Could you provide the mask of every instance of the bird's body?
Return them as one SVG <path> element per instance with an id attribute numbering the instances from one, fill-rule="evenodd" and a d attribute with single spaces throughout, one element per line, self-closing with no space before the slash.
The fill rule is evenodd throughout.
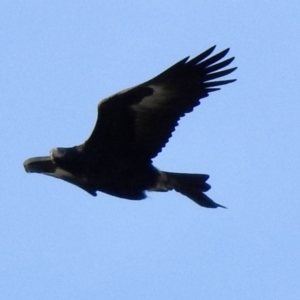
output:
<path id="1" fill-rule="evenodd" d="M 191 60 L 185 58 L 156 77 L 144 83 L 116 94 L 100 102 L 98 106 L 98 118 L 94 130 L 86 142 L 81 145 L 70 148 L 54 148 L 48 157 L 30 158 L 23 163 L 27 172 L 41 173 L 62 179 L 78 186 L 95 196 L 97 191 L 101 191 L 111 195 L 127 199 L 138 200 L 145 198 L 145 191 L 167 191 L 173 189 L 185 195 L 200 205 L 207 207 L 216 207 L 220 206 L 203 193 L 211 187 L 206 182 L 208 175 L 163 172 L 155 168 L 152 164 L 152 160 L 162 149 L 168 141 L 176 127 L 179 119 L 187 113 L 192 111 L 194 107 L 200 104 L 200 99 L 208 96 L 208 92 L 217 91 L 219 86 L 235 81 L 231 80 L 211 81 L 217 78 L 222 77 L 233 72 L 235 68 L 221 70 L 231 63 L 233 58 L 219 62 L 227 53 L 229 48 L 209 58 L 215 47 L 214 46 Z"/>

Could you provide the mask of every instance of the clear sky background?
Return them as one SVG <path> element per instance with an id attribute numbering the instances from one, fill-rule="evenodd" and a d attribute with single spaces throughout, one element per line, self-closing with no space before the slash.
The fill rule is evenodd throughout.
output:
<path id="1" fill-rule="evenodd" d="M 283 1 L 202 1 L 196 0 L 176 1 L 57 1 L 24 1 L 2 0 L 0 6 L 0 125 L 1 129 L 0 250 L 0 299 L 234 299 L 253 300 L 300 299 L 300 157 L 299 129 L 300 103 L 299 95 L 300 67 L 300 4 L 299 0 Z M 22 164 L 28 157 L 48 155 L 50 149 L 57 146 L 72 146 L 82 143 L 89 135 L 96 121 L 98 101 L 118 91 L 148 80 L 187 55 L 194 56 L 215 44 L 220 51 L 230 46 L 230 55 L 237 57 L 232 65 L 239 68 L 230 78 L 238 78 L 237 82 L 226 86 L 202 101 L 201 106 L 183 119 L 168 145 L 153 163 L 162 170 L 211 174 L 209 197 L 229 209 L 204 209 L 178 193 L 151 193 L 145 201 L 128 201 L 100 193 L 95 197 L 68 183 L 45 176 L 25 173 Z"/>

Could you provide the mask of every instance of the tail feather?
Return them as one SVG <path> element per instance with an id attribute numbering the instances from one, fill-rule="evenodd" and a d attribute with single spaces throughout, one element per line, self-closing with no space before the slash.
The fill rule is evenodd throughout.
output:
<path id="1" fill-rule="evenodd" d="M 201 174 L 194 174 L 178 173 L 164 172 L 165 176 L 166 175 L 171 188 L 180 193 L 186 196 L 201 206 L 209 208 L 215 208 L 220 207 L 227 208 L 216 203 L 206 195 L 203 193 L 210 189 L 210 185 L 206 181 L 209 177 L 209 175 Z"/>

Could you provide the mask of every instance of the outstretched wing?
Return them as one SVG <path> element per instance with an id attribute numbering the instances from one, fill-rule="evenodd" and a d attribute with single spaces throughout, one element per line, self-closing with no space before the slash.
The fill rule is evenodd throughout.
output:
<path id="1" fill-rule="evenodd" d="M 215 49 L 215 45 L 190 61 L 188 57 L 180 61 L 156 77 L 142 84 L 114 95 L 100 102 L 98 106 L 98 118 L 94 129 L 90 137 L 83 146 L 91 150 L 110 153 L 116 155 L 132 155 L 144 158 L 150 160 L 156 156 L 166 144 L 178 124 L 179 119 L 187 113 L 192 111 L 194 107 L 200 104 L 200 99 L 207 97 L 209 93 L 220 89 L 221 86 L 232 82 L 236 80 L 224 80 L 214 81 L 232 72 L 237 68 L 223 69 L 231 63 L 234 58 L 227 59 L 219 62 L 225 57 L 229 50 L 229 48 L 213 56 L 209 57 Z"/>

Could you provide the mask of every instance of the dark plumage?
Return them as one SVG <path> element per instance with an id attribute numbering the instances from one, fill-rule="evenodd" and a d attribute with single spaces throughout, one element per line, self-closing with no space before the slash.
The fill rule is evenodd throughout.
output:
<path id="1" fill-rule="evenodd" d="M 51 151 L 50 156 L 44 157 L 30 158 L 23 163 L 27 172 L 41 173 L 62 179 L 78 186 L 96 197 L 96 191 L 101 191 L 111 195 L 127 199 L 138 200 L 145 198 L 145 191 L 165 191 L 174 190 L 187 196 L 201 206 L 215 208 L 222 205 L 217 204 L 204 194 L 210 187 L 206 182 L 208 175 L 200 174 L 171 173 L 158 170 L 152 164 L 152 160 L 164 147 L 178 124 L 178 120 L 187 113 L 192 111 L 194 107 L 200 104 L 200 99 L 207 97 L 210 92 L 217 91 L 221 85 L 230 83 L 236 80 L 214 80 L 229 74 L 237 68 L 223 69 L 232 62 L 234 57 L 221 61 L 228 53 L 229 48 L 209 58 L 216 47 L 212 47 L 193 59 L 185 58 L 154 78 L 144 83 L 116 94 L 100 102 L 98 106 L 98 117 L 94 130 L 86 142 L 81 145 L 70 148 L 56 148 Z"/>

